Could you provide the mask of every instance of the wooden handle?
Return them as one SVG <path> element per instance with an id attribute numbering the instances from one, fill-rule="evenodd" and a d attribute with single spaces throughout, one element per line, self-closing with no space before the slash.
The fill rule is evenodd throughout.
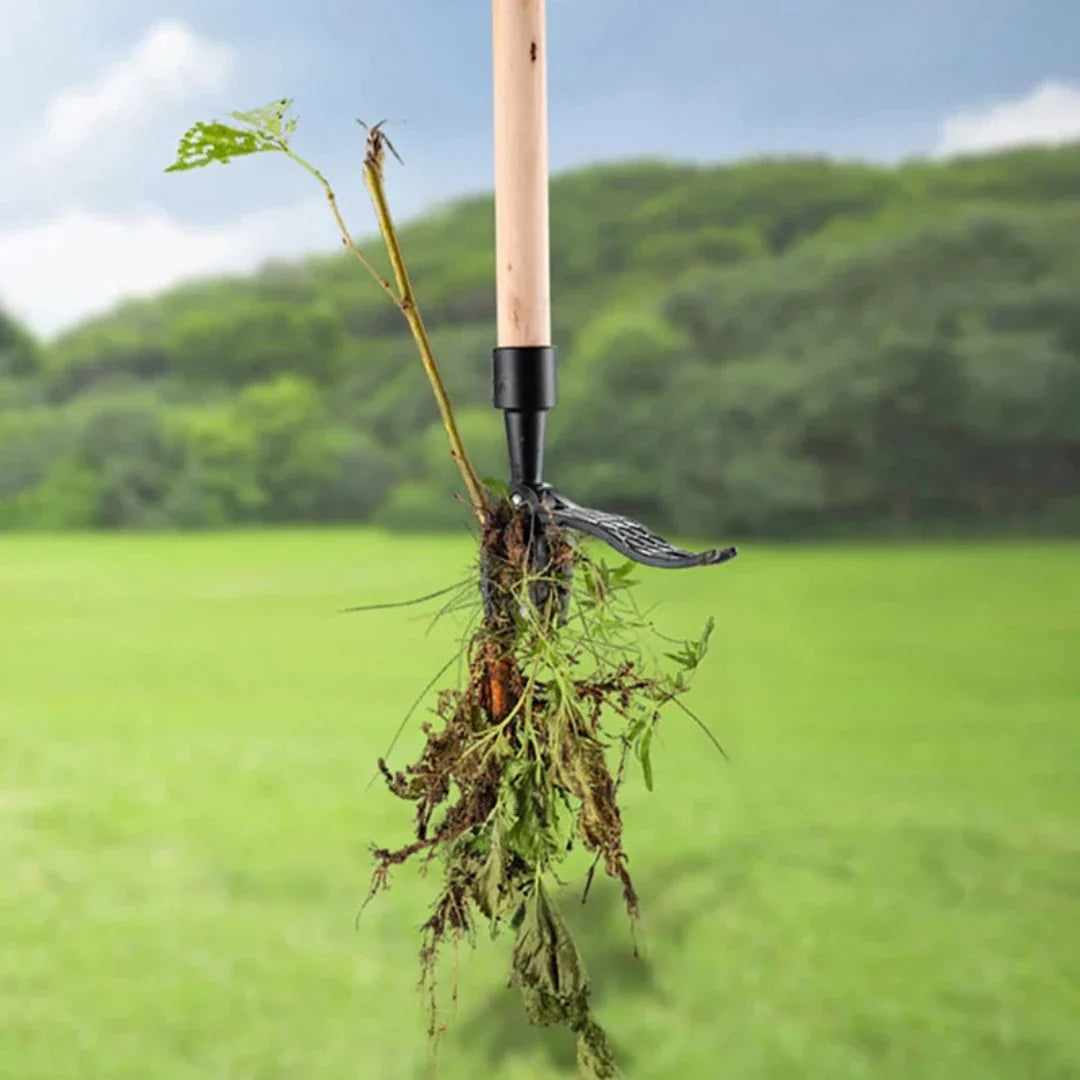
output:
<path id="1" fill-rule="evenodd" d="M 545 0 L 493 0 L 496 245 L 497 266 L 498 342 L 500 346 L 551 345 L 549 233 Z"/>

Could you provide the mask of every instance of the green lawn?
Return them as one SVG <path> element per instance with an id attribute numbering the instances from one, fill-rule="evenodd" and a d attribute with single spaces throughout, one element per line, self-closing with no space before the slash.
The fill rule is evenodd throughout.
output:
<path id="1" fill-rule="evenodd" d="M 597 1004 L 633 1080 L 1061 1080 L 1080 1076 L 1080 545 L 751 548 L 730 568 L 646 576 L 664 627 L 691 632 L 716 614 L 715 647 L 694 696 L 734 759 L 729 766 L 675 713 L 654 752 L 657 791 L 650 796 L 635 777 L 626 790 L 628 846 L 644 904 L 643 961 L 634 961 L 614 888 L 598 888 L 582 910 L 575 881 L 565 897 L 597 986 Z M 415 610 L 338 617 L 341 605 L 413 597 L 465 576 L 470 541 L 341 532 L 188 537 L 0 537 L 0 1078 L 10 1080 L 421 1080 L 428 1072 L 415 952 L 431 884 L 408 872 L 353 925 L 367 883 L 369 843 L 406 836 L 409 809 L 366 782 L 408 703 L 452 649 L 452 626 L 430 634 Z M 477 955 L 463 954 L 460 999 L 439 1053 L 439 1075 L 447 1079 L 567 1077 L 568 1039 L 526 1028 L 505 982 L 508 942 L 481 942 Z"/>

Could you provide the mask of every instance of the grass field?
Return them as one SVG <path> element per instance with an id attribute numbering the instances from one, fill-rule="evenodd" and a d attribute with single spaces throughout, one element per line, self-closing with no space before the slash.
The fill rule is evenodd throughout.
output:
<path id="1" fill-rule="evenodd" d="M 654 752 L 657 791 L 627 787 L 628 844 L 645 911 L 642 961 L 633 960 L 615 889 L 598 887 L 584 910 L 569 887 L 565 904 L 583 937 L 599 1007 L 633 1080 L 1063 1080 L 1080 1076 L 1080 546 L 1050 545 L 751 549 L 725 569 L 646 577 L 662 626 L 691 633 L 712 613 L 719 629 L 694 699 L 732 754 L 729 766 L 675 713 Z M 407 705 L 452 649 L 451 626 L 427 635 L 416 610 L 338 617 L 339 606 L 412 597 L 465 576 L 469 542 L 342 532 L 196 537 L 0 537 L 0 1077 L 7 1080 L 416 1080 L 428 1075 L 415 952 L 431 884 L 408 872 L 353 925 L 368 880 L 368 844 L 406 836 L 409 811 L 367 780 Z M 461 997 L 438 1055 L 444 1080 L 572 1077 L 567 1039 L 526 1028 L 506 984 L 507 942 L 485 942 L 462 962 Z"/>

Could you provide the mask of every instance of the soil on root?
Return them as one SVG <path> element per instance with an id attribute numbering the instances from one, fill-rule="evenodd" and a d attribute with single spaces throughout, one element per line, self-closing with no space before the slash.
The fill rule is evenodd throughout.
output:
<path id="1" fill-rule="evenodd" d="M 466 686 L 440 692 L 433 722 L 424 724 L 425 746 L 416 761 L 395 772 L 382 759 L 378 764 L 391 793 L 416 805 L 413 841 L 397 849 L 376 848 L 371 896 L 388 886 L 391 869 L 414 857 L 442 863 L 442 886 L 422 931 L 421 978 L 430 995 L 432 1036 L 438 1032 L 435 970 L 443 944 L 473 940 L 478 921 L 516 934 L 509 982 L 520 989 L 526 1014 L 535 1024 L 563 1024 L 577 1034 L 582 1075 L 596 1078 L 617 1076 L 604 1033 L 589 1011 L 589 984 L 578 948 L 544 883 L 578 841 L 621 886 L 631 919 L 637 916 L 638 900 L 627 866 L 617 794 L 633 739 L 647 738 L 674 683 L 646 673 L 641 662 L 621 650 L 605 651 L 603 575 L 579 553 L 558 528 L 505 501 L 493 506 L 483 527 L 478 578 L 484 616 L 469 645 Z M 570 602 L 575 568 L 586 583 L 585 600 L 576 607 Z M 606 714 L 624 725 L 619 735 L 605 734 L 601 724 Z M 622 749 L 613 773 L 607 751 L 614 744 Z"/>

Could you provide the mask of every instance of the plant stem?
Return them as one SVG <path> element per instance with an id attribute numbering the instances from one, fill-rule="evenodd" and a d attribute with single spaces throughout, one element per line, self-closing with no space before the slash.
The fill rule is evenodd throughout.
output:
<path id="1" fill-rule="evenodd" d="M 397 289 L 378 271 L 354 242 L 338 206 L 335 194 L 329 182 L 321 172 L 282 143 L 281 150 L 300 165 L 321 184 L 342 237 L 343 246 L 357 259 L 396 305 L 406 320 L 419 351 L 424 368 L 429 380 L 451 448 L 451 454 L 460 472 L 474 510 L 480 522 L 484 521 L 486 504 L 481 483 L 467 455 L 426 329 L 416 301 L 382 183 L 382 135 L 376 126 L 369 139 L 369 150 L 364 163 L 365 184 L 371 197 L 395 278 Z"/>
<path id="2" fill-rule="evenodd" d="M 329 207 L 341 234 L 343 246 L 359 261 L 400 310 L 402 305 L 390 282 L 377 270 L 355 243 L 340 211 L 335 194 L 328 180 L 320 171 L 290 149 L 287 144 L 282 143 L 279 148 L 292 160 L 302 167 L 317 180 L 324 190 Z"/>
<path id="3" fill-rule="evenodd" d="M 481 483 L 466 453 L 443 380 L 433 352 L 424 322 L 415 298 L 397 233 L 386 198 L 383 183 L 383 137 L 377 126 L 371 130 L 363 171 L 364 180 L 372 201 L 394 275 L 398 293 L 396 301 L 410 327 L 439 409 L 442 422 L 450 444 L 451 454 L 460 472 L 473 508 L 481 522 L 485 520 L 486 502 Z"/>

